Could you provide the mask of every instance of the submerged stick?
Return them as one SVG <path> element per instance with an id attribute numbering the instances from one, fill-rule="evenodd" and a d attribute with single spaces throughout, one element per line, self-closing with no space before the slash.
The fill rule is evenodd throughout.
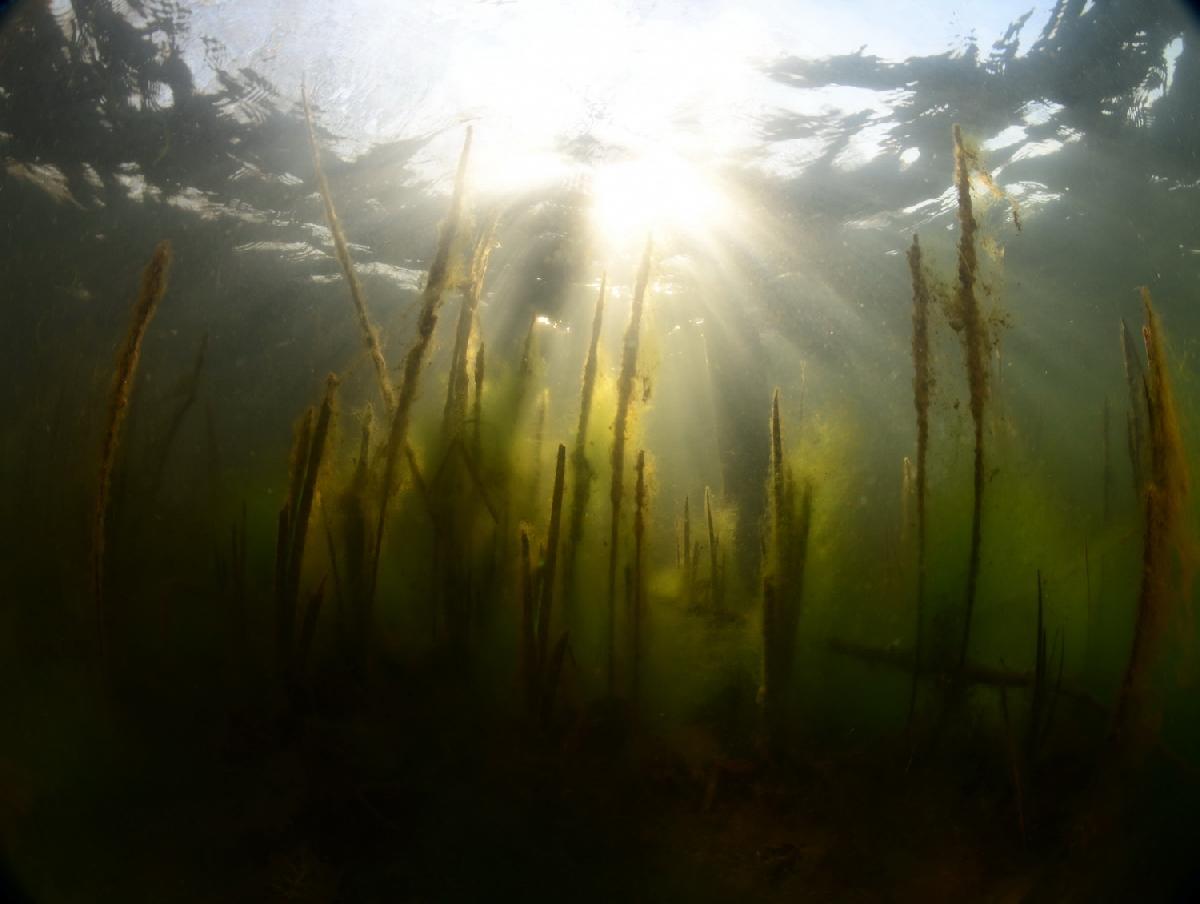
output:
<path id="1" fill-rule="evenodd" d="M 982 503 L 985 481 L 984 438 L 984 417 L 987 394 L 986 329 L 975 293 L 977 262 L 975 243 L 976 221 L 973 215 L 968 163 L 969 155 L 964 147 L 960 128 L 956 123 L 953 130 L 955 173 L 960 231 L 958 254 L 958 280 L 957 299 L 961 321 L 970 399 L 970 409 L 974 425 L 974 459 L 971 539 L 965 593 L 965 609 L 956 672 L 961 673 L 966 661 L 972 618 L 976 599 L 982 540 Z"/>
<path id="2" fill-rule="evenodd" d="M 919 238 L 915 233 L 908 254 L 913 294 L 912 315 L 912 354 L 914 369 L 913 384 L 917 439 L 915 486 L 917 525 L 916 621 L 914 638 L 914 666 L 910 690 L 908 722 L 911 727 L 915 711 L 918 685 L 918 664 L 921 658 L 926 574 L 926 484 L 930 394 L 932 382 L 929 354 L 929 338 L 928 315 L 930 304 L 930 292 L 924 276 Z"/>
<path id="3" fill-rule="evenodd" d="M 618 381 L 617 408 L 614 420 L 611 461 L 612 471 L 610 493 L 611 512 L 608 575 L 607 662 L 607 686 L 610 696 L 615 693 L 615 637 L 617 564 L 620 528 L 620 515 L 623 492 L 624 454 L 628 417 L 632 401 L 637 364 L 641 321 L 649 275 L 652 245 L 648 238 L 637 276 L 630 318 L 623 341 L 622 364 Z"/>
<path id="4" fill-rule="evenodd" d="M 593 317 L 590 341 L 583 372 L 580 405 L 575 442 L 571 457 L 572 479 L 572 494 L 568 527 L 564 550 L 563 573 L 564 608 L 569 612 L 573 609 L 575 574 L 578 549 L 583 537 L 584 525 L 594 472 L 586 456 L 587 434 L 596 379 L 599 343 L 605 302 L 606 274 L 602 278 Z"/>
<path id="5" fill-rule="evenodd" d="M 400 459 L 406 445 L 412 406 L 415 400 L 422 370 L 429 351 L 441 303 L 450 280 L 451 260 L 462 217 L 467 165 L 472 141 L 472 128 L 468 127 L 456 175 L 449 213 L 442 229 L 439 243 L 426 280 L 417 328 L 417 335 L 404 360 L 400 390 L 395 403 L 386 451 L 385 463 L 375 535 L 375 547 L 372 558 L 368 597 L 373 598 L 377 583 L 379 563 L 386 519 Z"/>
<path id="6" fill-rule="evenodd" d="M 381 349 L 377 331 L 372 324 L 367 310 L 364 293 L 349 253 L 347 242 L 335 208 L 332 196 L 321 162 L 321 158 L 306 90 L 302 83 L 301 89 L 302 101 L 315 174 L 319 191 L 334 244 L 335 254 L 348 285 L 353 306 L 365 346 L 372 361 L 378 382 L 380 393 L 388 410 L 396 404 L 386 362 Z"/>
<path id="7" fill-rule="evenodd" d="M 132 311 L 130 327 L 118 354 L 99 459 L 97 491 L 92 520 L 92 580 L 101 660 L 107 659 L 107 615 L 104 604 L 105 532 L 110 498 L 112 473 L 116 462 L 132 389 L 147 328 L 166 292 L 172 253 L 170 242 L 165 240 L 157 245 L 150 262 L 143 272 L 139 294 Z"/>

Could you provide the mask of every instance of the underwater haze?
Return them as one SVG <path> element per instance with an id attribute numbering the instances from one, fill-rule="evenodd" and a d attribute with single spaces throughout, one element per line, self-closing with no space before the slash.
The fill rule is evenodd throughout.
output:
<path id="1" fill-rule="evenodd" d="M 1196 623 L 1200 447 L 1200 11 L 1182 0 L 962 2 L 383 0 L 17 0 L 0 7 L 0 803 L 0 899 L 20 901 L 933 900 L 1188 900 L 1200 893 L 1194 814 L 1200 806 L 1200 628 Z"/>

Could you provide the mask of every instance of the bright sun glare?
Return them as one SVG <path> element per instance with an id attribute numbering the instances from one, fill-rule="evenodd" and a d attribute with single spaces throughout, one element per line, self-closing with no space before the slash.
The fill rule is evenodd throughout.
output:
<path id="1" fill-rule="evenodd" d="M 729 9 L 690 19 L 644 17 L 610 2 L 582 0 L 572 4 L 529 4 L 513 17 L 496 19 L 496 29 L 456 54 L 452 67 L 457 107 L 476 114 L 479 153 L 472 167 L 480 190 L 501 193 L 579 177 L 588 188 L 597 235 L 612 248 L 640 245 L 647 233 L 699 236 L 715 230 L 732 210 L 713 173 L 749 136 L 753 121 L 744 103 L 747 81 L 760 77 L 752 62 L 765 40 L 754 22 Z M 578 135 L 593 143 L 596 156 L 582 160 L 563 151 L 563 143 Z"/>
<path id="2" fill-rule="evenodd" d="M 591 208 L 594 225 L 601 240 L 611 248 L 640 242 L 645 235 L 675 234 L 697 236 L 712 232 L 728 214 L 728 201 L 719 190 L 715 181 L 685 159 L 672 154 L 656 154 L 624 162 L 604 165 L 595 171 L 591 180 Z"/>

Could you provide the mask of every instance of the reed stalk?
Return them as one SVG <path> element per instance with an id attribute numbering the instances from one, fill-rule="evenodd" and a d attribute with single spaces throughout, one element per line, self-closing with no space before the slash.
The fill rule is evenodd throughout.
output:
<path id="1" fill-rule="evenodd" d="M 174 442 L 188 413 L 195 403 L 206 358 L 209 334 L 204 332 L 191 370 L 179 389 L 180 401 L 171 418 L 159 447 L 155 469 L 148 496 L 152 500 L 156 499 L 159 491 Z"/>
<path id="2" fill-rule="evenodd" d="M 589 503 L 594 472 L 586 455 L 587 436 L 598 365 L 598 349 L 602 326 L 606 289 L 606 273 L 602 278 L 593 316 L 590 340 L 582 377 L 580 405 L 575 442 L 571 457 L 572 493 L 568 526 L 563 552 L 563 571 L 562 578 L 564 609 L 568 617 L 573 610 L 577 554 L 583 537 L 586 512 Z"/>
<path id="3" fill-rule="evenodd" d="M 964 347 L 970 399 L 970 409 L 974 426 L 973 498 L 971 538 L 965 592 L 965 609 L 956 670 L 956 685 L 964 669 L 969 645 L 971 624 L 976 600 L 982 541 L 982 506 L 985 483 L 984 418 L 987 395 L 986 327 L 975 292 L 978 265 L 975 244 L 977 223 L 973 215 L 969 173 L 970 155 L 964 146 L 960 127 L 956 123 L 953 130 L 954 144 L 955 175 L 960 231 L 958 250 L 958 284 L 956 297 Z"/>
<path id="4" fill-rule="evenodd" d="M 683 581 L 685 605 L 690 607 L 693 601 L 693 553 L 691 536 L 689 496 L 685 495 L 682 530 L 683 562 Z"/>
<path id="5" fill-rule="evenodd" d="M 110 503 L 112 475 L 117 459 L 133 386 L 147 329 L 167 289 L 172 253 L 170 241 L 164 240 L 157 245 L 149 263 L 143 272 L 139 293 L 132 310 L 130 325 L 117 357 L 100 451 L 96 496 L 92 516 L 92 584 L 101 661 L 106 663 L 108 656 L 108 628 L 104 597 L 106 541 L 106 524 Z"/>
<path id="6" fill-rule="evenodd" d="M 323 600 L 326 582 L 327 578 L 323 577 L 316 588 L 310 596 L 304 612 L 295 669 L 297 677 L 303 677 L 306 672 L 315 635 L 315 631 Z"/>
<path id="7" fill-rule="evenodd" d="M 709 547 L 710 577 L 710 600 L 714 611 L 721 611 L 723 604 L 723 592 L 719 562 L 719 536 L 714 529 L 713 511 L 710 488 L 705 487 L 705 502 Z"/>
<path id="8" fill-rule="evenodd" d="M 448 437 L 462 430 L 466 419 L 469 387 L 468 356 L 470 342 L 488 263 L 495 241 L 498 218 L 493 217 L 477 239 L 472 253 L 465 284 L 461 287 L 462 301 L 456 326 L 455 341 L 451 359 L 446 399 L 443 416 L 443 436 Z M 478 400 L 478 384 L 476 395 Z"/>
<path id="9" fill-rule="evenodd" d="M 485 344 L 480 341 L 475 358 L 474 367 L 474 390 L 472 419 L 473 423 L 473 439 L 472 448 L 476 462 L 482 462 L 482 404 L 485 369 Z"/>
<path id="10" fill-rule="evenodd" d="M 632 575 L 632 684 L 635 700 L 640 690 L 640 678 L 642 654 L 642 622 L 643 618 L 645 577 L 644 572 L 644 555 L 646 524 L 647 492 L 645 473 L 645 450 L 639 450 L 636 461 L 635 508 L 634 535 L 635 539 Z"/>
<path id="11" fill-rule="evenodd" d="M 278 634 L 280 661 L 286 665 L 291 661 L 297 602 L 309 524 L 325 448 L 329 434 L 338 379 L 331 373 L 327 379 L 325 396 L 314 428 L 306 460 L 299 498 L 296 502 L 294 518 L 289 519 L 290 540 L 286 553 L 286 564 L 279 610 Z"/>
<path id="12" fill-rule="evenodd" d="M 363 290 L 352 261 L 342 226 L 336 212 L 332 196 L 321 162 L 321 156 L 306 90 L 302 83 L 301 94 L 314 170 L 327 221 L 334 243 L 335 255 L 346 279 L 355 313 L 365 346 L 373 364 L 381 396 L 389 412 L 395 404 L 395 397 L 389 376 L 387 364 L 381 349 L 377 331 L 370 320 Z"/>
<path id="13" fill-rule="evenodd" d="M 546 550 L 542 572 L 541 597 L 538 612 L 538 623 L 537 632 L 539 671 L 543 671 L 547 661 L 552 610 L 561 526 L 561 517 L 564 489 L 566 462 L 566 446 L 560 443 L 558 448 Z"/>
<path id="14" fill-rule="evenodd" d="M 930 395 L 933 382 L 930 363 L 929 334 L 929 312 L 931 296 L 922 265 L 922 255 L 918 236 L 914 234 L 908 257 L 913 294 L 912 313 L 912 356 L 914 368 L 913 388 L 917 441 L 915 476 L 916 516 L 916 554 L 917 560 L 913 670 L 910 691 L 908 723 L 911 728 L 917 700 L 919 663 L 922 655 L 926 573 L 926 485 Z"/>
<path id="15" fill-rule="evenodd" d="M 1102 516 L 1104 523 L 1108 523 L 1111 512 L 1112 490 L 1112 476 L 1110 446 L 1110 408 L 1108 396 L 1106 395 L 1103 402 L 1102 415 L 1102 448 L 1103 452 L 1102 461 Z"/>
<path id="16" fill-rule="evenodd" d="M 417 394 L 421 373 L 428 355 L 444 294 L 451 280 L 451 259 L 456 243 L 463 214 L 466 174 L 472 140 L 472 129 L 468 127 L 458 165 L 450 207 L 425 284 L 417 327 L 417 335 L 404 360 L 400 389 L 395 402 L 386 450 L 370 575 L 368 598 L 373 599 L 377 585 L 379 564 L 387 514 L 401 458 L 406 448 L 412 408 Z"/>
<path id="17" fill-rule="evenodd" d="M 607 648 L 607 688 L 610 696 L 615 695 L 615 627 L 616 623 L 617 561 L 619 552 L 620 520 L 624 480 L 624 454 L 629 413 L 633 399 L 636 374 L 641 322 L 649 276 L 652 245 L 648 238 L 637 276 L 630 318 L 623 341 L 622 360 L 617 389 L 617 408 L 614 420 L 611 460 L 612 471 L 610 493 L 611 516 L 608 573 Z"/>
<path id="18" fill-rule="evenodd" d="M 519 564 L 521 611 L 520 656 L 521 678 L 528 706 L 531 710 L 537 698 L 537 663 L 534 608 L 535 600 L 534 579 L 532 569 L 529 538 L 526 530 L 523 526 L 520 531 L 520 557 Z"/>
<path id="19" fill-rule="evenodd" d="M 1147 440 L 1147 408 L 1145 375 L 1126 323 L 1122 319 L 1120 333 L 1125 378 L 1129 397 L 1129 408 L 1127 412 L 1127 441 L 1135 495 L 1140 497 L 1146 477 L 1144 452 Z"/>
<path id="20" fill-rule="evenodd" d="M 1133 639 L 1114 710 L 1112 731 L 1119 739 L 1138 728 L 1135 719 L 1148 689 L 1149 669 L 1173 609 L 1190 601 L 1194 554 L 1186 516 L 1190 483 L 1161 326 L 1148 289 L 1142 288 L 1141 293 L 1145 319 L 1143 330 L 1147 361 L 1144 384 L 1148 428 L 1149 464 L 1148 480 L 1143 490 L 1144 519 L 1142 569 Z"/>

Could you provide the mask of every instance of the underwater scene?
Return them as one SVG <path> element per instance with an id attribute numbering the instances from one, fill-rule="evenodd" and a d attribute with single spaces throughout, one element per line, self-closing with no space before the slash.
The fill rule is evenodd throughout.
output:
<path id="1" fill-rule="evenodd" d="M 922 4 L 696 0 L 344 0 L 19 0 L 0 10 L 0 900 L 33 902 L 850 901 L 1182 901 L 1200 898 L 1200 627 L 1196 622 L 1200 426 L 1200 12 L 1181 0 L 943 0 Z"/>

